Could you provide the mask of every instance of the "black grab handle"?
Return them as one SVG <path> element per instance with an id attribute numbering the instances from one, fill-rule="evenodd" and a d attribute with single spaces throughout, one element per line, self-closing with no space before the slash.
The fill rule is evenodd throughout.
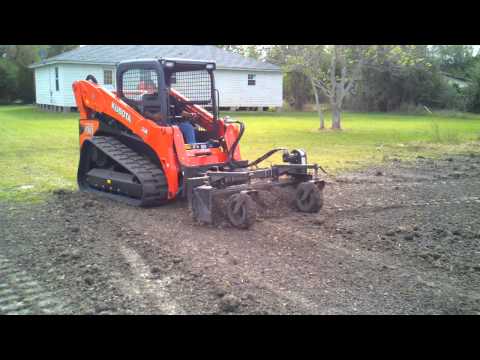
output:
<path id="1" fill-rule="evenodd" d="M 96 78 L 94 77 L 96 76 L 94 76 L 90 74 L 90 76 L 89 74 L 86 78 L 87 81 L 91 81 L 95 84 L 98 84 L 98 82 Z"/>

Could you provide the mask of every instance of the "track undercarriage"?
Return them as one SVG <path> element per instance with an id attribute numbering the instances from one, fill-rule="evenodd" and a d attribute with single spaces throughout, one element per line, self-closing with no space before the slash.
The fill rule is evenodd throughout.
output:
<path id="1" fill-rule="evenodd" d="M 81 155 L 78 173 L 78 183 L 81 190 L 93 192 L 105 197 L 127 203 L 136 206 L 153 206 L 167 202 L 167 186 L 165 178 L 161 169 L 146 158 L 137 153 L 113 137 L 107 136 L 95 136 L 85 144 Z"/>

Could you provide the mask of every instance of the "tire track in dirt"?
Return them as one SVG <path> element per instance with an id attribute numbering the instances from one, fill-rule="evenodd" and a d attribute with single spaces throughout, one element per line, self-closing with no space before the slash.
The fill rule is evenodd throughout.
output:
<path id="1" fill-rule="evenodd" d="M 317 314 L 329 314 L 338 312 L 333 308 L 326 308 L 311 301 L 300 293 L 299 291 L 285 288 L 280 288 L 277 284 L 251 273 L 247 277 L 250 283 L 259 288 L 262 288 L 267 290 L 276 297 L 279 302 L 286 305 L 285 301 L 295 308 L 297 312 L 308 314 L 316 313 Z"/>
<path id="2" fill-rule="evenodd" d="M 376 212 L 395 209 L 405 208 L 420 207 L 433 206 L 454 205 L 458 205 L 480 203 L 480 196 L 470 196 L 468 197 L 464 197 L 454 200 L 447 198 L 432 199 L 428 201 L 414 201 L 402 203 L 393 203 L 386 205 L 356 206 L 343 206 L 340 212 L 344 213 L 344 214 L 348 212 L 352 213 L 363 212 Z"/>
<path id="3" fill-rule="evenodd" d="M 343 253 L 348 258 L 359 260 L 372 265 L 378 268 L 383 267 L 399 274 L 408 272 L 411 278 L 415 278 L 417 282 L 424 284 L 429 284 L 438 283 L 438 270 L 419 269 L 414 266 L 415 264 L 405 262 L 406 259 L 400 259 L 384 252 L 380 253 L 373 251 L 366 253 L 359 249 L 355 251 L 332 242 L 324 241 L 318 241 L 318 227 L 310 226 L 310 222 L 300 215 L 292 215 L 297 220 L 290 222 L 294 225 L 288 230 L 281 226 L 278 226 L 273 219 L 270 226 L 274 227 L 279 233 L 286 237 L 290 237 L 294 236 L 308 242 L 311 242 L 321 247 L 332 251 L 332 254 Z M 477 291 L 460 288 L 456 285 L 455 280 L 446 276 L 438 287 L 447 292 L 477 300 L 480 296 Z M 480 202 L 479 197 L 465 197 L 459 200 L 443 199 L 412 203 L 412 207 L 419 206 L 428 206 L 457 205 Z M 342 211 L 335 214 L 335 216 L 343 216 L 347 215 L 347 211 Z M 397 209 L 394 207 L 386 206 L 384 210 Z"/>
<path id="4" fill-rule="evenodd" d="M 312 217 L 293 213 L 287 216 L 259 221 L 251 231 L 241 231 L 233 228 L 199 226 L 191 220 L 187 210 L 179 205 L 150 210 L 148 217 L 139 211 L 134 226 L 139 232 L 148 232 L 152 239 L 136 248 L 149 263 L 157 264 L 151 253 L 159 245 L 156 241 L 162 240 L 162 247 L 168 245 L 172 253 L 182 257 L 187 267 L 191 266 L 211 281 L 212 285 L 206 283 L 206 289 L 215 286 L 240 298 L 249 298 L 247 312 L 259 308 L 271 313 L 354 313 L 360 311 L 371 313 L 414 313 L 444 311 L 445 307 L 437 302 L 440 297 L 458 299 L 457 292 L 464 289 L 455 285 L 455 280 L 449 280 L 447 273 L 438 276 L 407 254 L 400 258 L 388 251 L 362 251 L 362 231 L 384 231 L 383 222 L 378 222 L 377 216 L 362 221 L 374 230 L 365 229 L 362 224 L 356 224 L 360 232 L 342 242 L 336 243 L 344 236 L 336 231 L 337 222 L 357 212 L 380 213 L 394 211 L 392 214 L 408 215 L 415 208 L 436 209 L 440 206 L 479 203 L 478 190 L 458 197 L 448 194 L 452 198 L 445 198 L 445 192 L 437 191 L 434 200 L 424 189 L 431 187 L 427 181 L 416 184 L 396 180 L 385 184 L 373 183 L 363 187 L 332 184 L 321 216 L 333 214 L 334 222 L 319 226 Z M 124 219 L 138 210 L 120 209 L 114 213 Z M 406 196 L 390 189 L 397 185 L 408 186 Z M 429 283 L 443 283 L 440 287 L 430 287 Z M 473 290 L 463 294 L 470 297 L 474 295 Z M 210 312 L 213 301 L 208 299 Z M 379 190 L 378 185 L 386 185 Z"/>
<path id="5" fill-rule="evenodd" d="M 133 276 L 130 279 L 124 278 L 119 281 L 120 288 L 126 293 L 135 296 L 145 297 L 150 304 L 162 314 L 174 315 L 175 314 L 184 314 L 184 310 L 170 296 L 168 292 L 167 287 L 175 280 L 175 276 L 166 276 L 160 279 L 153 279 L 151 275 L 151 269 L 143 260 L 141 256 L 133 249 L 121 245 L 120 251 L 129 265 Z"/>
<path id="6" fill-rule="evenodd" d="M 419 284 L 428 288 L 432 288 L 432 292 L 444 294 L 441 296 L 454 295 L 474 299 L 478 298 L 478 292 L 458 286 L 455 281 L 446 277 L 440 281 L 442 286 L 438 286 L 439 277 L 437 270 L 428 270 L 423 267 L 415 268 L 419 264 L 404 258 L 400 259 L 391 254 L 370 251 L 366 252 L 360 249 L 351 249 L 335 243 L 335 238 L 343 235 L 335 233 L 335 224 L 326 228 L 317 224 L 311 219 L 299 214 L 293 214 L 287 219 L 266 219 L 264 224 L 256 224 L 255 230 L 259 238 L 268 236 L 273 228 L 279 239 L 296 239 L 302 242 L 312 244 L 311 253 L 313 261 L 308 264 L 301 263 L 297 255 L 284 257 L 285 265 L 289 264 L 294 268 L 296 263 L 305 273 L 321 268 L 317 265 L 315 256 L 319 256 L 318 260 L 329 256 L 333 259 L 366 264 L 365 270 L 382 269 L 389 272 L 389 277 L 393 278 L 407 288 L 415 288 Z M 416 201 L 410 201 L 400 204 L 392 202 L 378 206 L 357 206 L 349 208 L 343 205 L 341 209 L 327 207 L 325 211 L 334 212 L 334 217 L 338 216 L 343 217 L 347 216 L 351 213 L 368 211 L 377 212 L 407 208 L 423 207 L 454 206 L 480 203 L 480 198 L 476 193 L 469 196 L 461 196 L 457 198 L 441 198 Z M 297 297 L 305 299 L 304 303 L 317 303 L 316 295 L 307 287 L 297 287 L 298 292 Z M 279 267 L 277 271 L 287 278 L 291 277 L 290 273 L 284 271 Z M 285 246 L 289 242 L 280 240 L 279 245 Z M 395 292 L 395 287 L 387 292 Z M 387 283 L 379 285 L 390 287 Z M 410 275 L 405 279 L 405 273 Z M 304 246 L 297 242 L 297 246 Z M 295 285 L 290 287 L 295 289 Z M 314 249 L 318 246 L 318 250 Z"/>
<path id="7" fill-rule="evenodd" d="M 172 251 L 183 257 L 188 267 L 199 270 L 206 275 L 206 279 L 213 280 L 219 288 L 224 288 L 227 293 L 234 293 L 239 297 L 243 295 L 254 293 L 259 290 L 262 294 L 261 299 L 256 297 L 254 303 L 249 304 L 256 308 L 257 299 L 262 304 L 267 298 L 274 308 L 292 308 L 297 313 L 309 313 L 321 311 L 318 306 L 288 287 L 279 286 L 275 281 L 270 281 L 261 274 L 266 264 L 259 264 L 254 261 L 244 265 L 239 264 L 235 265 L 231 263 L 232 255 L 237 258 L 253 253 L 264 252 L 260 249 L 246 249 L 243 238 L 248 232 L 235 229 L 218 229 L 196 224 L 189 218 L 186 209 L 181 208 L 173 210 L 159 209 L 155 210 L 163 220 L 162 224 L 169 223 L 168 228 L 151 221 L 153 217 L 144 217 L 135 225 L 142 229 L 150 229 L 149 232 L 154 233 L 156 238 L 161 238 L 169 243 L 168 247 L 173 246 Z M 149 246 L 157 246 L 154 241 L 148 241 L 147 248 L 154 249 Z M 234 289 L 229 283 L 241 284 L 239 288 Z M 124 209 L 115 214 L 122 217 L 121 211 L 133 211 L 129 209 Z M 174 278 L 170 287 L 174 288 L 177 284 Z M 214 307 L 207 310 L 207 312 L 218 312 Z M 148 269 L 144 268 L 144 277 L 148 277 Z M 147 249 L 146 260 L 152 261 Z M 270 313 L 275 311 L 268 305 Z M 146 248 L 138 250 L 145 252 Z M 262 240 L 258 239 L 259 246 Z M 211 293 L 212 289 L 206 291 Z"/>
<path id="8" fill-rule="evenodd" d="M 0 218 L 3 259 L 0 263 L 0 306 L 6 306 L 0 313 L 65 313 L 68 308 L 56 309 L 47 301 L 65 304 L 60 299 L 68 298 L 75 313 L 210 314 L 338 314 L 369 313 L 373 314 L 466 313 L 478 312 L 478 285 L 480 270 L 452 271 L 420 256 L 423 252 L 437 254 L 436 247 L 447 252 L 446 264 L 477 265 L 472 254 L 480 254 L 474 240 L 467 240 L 466 232 L 480 233 L 475 217 L 480 211 L 479 183 L 474 177 L 443 182 L 433 179 L 418 182 L 390 178 L 393 170 L 384 168 L 380 177 L 373 168 L 369 176 L 372 181 L 357 184 L 333 183 L 326 188 L 325 207 L 317 217 L 294 212 L 276 217 L 261 217 L 252 230 L 244 231 L 224 226 L 200 226 L 192 220 L 186 204 L 178 202 L 154 209 L 135 209 L 75 192 L 67 192 L 45 205 Z M 418 237 L 406 242 L 403 231 L 388 237 L 385 232 L 418 225 Z M 432 237 L 436 228 L 450 230 L 450 234 L 442 240 Z M 233 306 L 226 310 L 224 300 L 233 298 Z M 41 223 L 49 223 L 48 231 L 39 228 Z M 462 225 L 472 227 L 463 232 Z M 59 290 L 53 294 L 44 290 Z"/>
<path id="9" fill-rule="evenodd" d="M 317 270 L 322 267 L 325 254 L 316 254 L 321 256 L 314 265 L 314 276 L 318 278 L 313 280 L 304 270 L 299 268 L 299 262 L 312 252 L 312 248 L 308 245 L 294 244 L 291 240 L 301 240 L 294 234 L 279 232 L 272 226 L 270 220 L 266 219 L 256 224 L 254 228 L 248 231 L 229 228 L 216 230 L 199 224 L 195 241 L 202 246 L 193 245 L 195 252 L 191 251 L 191 242 L 186 239 L 182 240 L 183 244 L 178 243 L 178 251 L 184 251 L 192 257 L 208 258 L 208 262 L 217 262 L 224 265 L 213 268 L 216 278 L 232 280 L 242 287 L 245 292 L 261 293 L 259 300 L 263 301 L 267 300 L 289 312 L 309 314 L 329 314 L 346 312 L 339 306 L 324 299 L 319 301 L 318 297 L 313 299 L 311 295 L 315 289 L 323 288 L 323 281 Z M 285 249 L 276 238 L 285 235 L 291 250 L 284 251 Z M 231 258 L 242 259 L 232 265 Z M 186 223 L 182 227 L 187 228 L 189 220 L 182 220 Z M 195 254 L 198 250 L 204 254 Z M 218 232 L 216 236 L 209 235 Z M 262 259 L 269 261 L 258 261 Z"/>
<path id="10" fill-rule="evenodd" d="M 8 259 L 0 254 L 0 314 L 5 315 L 21 315 L 44 314 L 65 314 L 70 313 L 68 304 L 57 297 L 54 293 L 47 291 L 24 270 L 20 270 Z"/>
<path id="11" fill-rule="evenodd" d="M 344 254 L 348 257 L 354 258 L 372 264 L 377 267 L 384 267 L 390 269 L 394 269 L 399 272 L 406 271 L 410 274 L 415 276 L 419 279 L 424 282 L 432 281 L 438 278 L 437 272 L 433 270 L 428 271 L 424 269 L 420 270 L 403 263 L 400 259 L 389 254 L 384 253 L 372 252 L 365 254 L 361 250 L 355 251 L 333 243 L 324 241 L 320 242 L 315 242 L 315 230 L 311 227 L 305 226 L 305 222 L 302 222 L 302 218 L 298 217 L 299 221 L 293 222 L 296 226 L 296 230 L 301 229 L 305 234 L 300 234 L 294 230 L 289 231 L 277 225 L 273 225 L 279 233 L 283 233 L 286 235 L 294 235 L 306 241 L 311 241 L 322 247 L 329 249 L 336 253 L 340 252 Z M 460 289 L 446 282 L 442 282 L 442 288 L 453 293 L 458 293 Z M 459 202 L 453 201 L 444 201 L 431 204 L 423 204 L 424 206 L 445 205 L 457 205 Z M 460 294 L 474 298 L 478 298 L 478 292 L 465 290 Z M 469 201 L 460 202 L 460 203 L 468 203 Z M 476 197 L 473 201 L 477 202 Z"/>

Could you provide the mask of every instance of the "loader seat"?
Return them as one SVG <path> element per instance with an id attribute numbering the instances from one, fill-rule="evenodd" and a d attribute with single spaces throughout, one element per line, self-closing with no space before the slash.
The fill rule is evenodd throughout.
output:
<path id="1" fill-rule="evenodd" d="M 168 125 L 175 125 L 179 127 L 183 135 L 185 143 L 190 144 L 196 144 L 195 128 L 188 122 L 175 122 L 174 119 L 161 119 L 162 110 L 159 102 L 157 94 L 153 93 L 154 94 L 145 94 L 142 96 L 142 100 L 139 106 L 140 113 L 158 124 L 163 126 Z M 159 115 L 158 119 L 155 115 Z"/>
<path id="2" fill-rule="evenodd" d="M 144 94 L 142 97 L 142 101 L 139 107 L 140 107 L 140 113 L 145 116 L 147 112 L 154 114 L 156 113 L 160 113 L 161 111 L 161 106 L 160 106 L 157 94 Z"/>
<path id="3" fill-rule="evenodd" d="M 152 117 L 147 115 L 152 114 L 161 114 L 162 110 L 161 106 L 158 102 L 158 96 L 155 94 L 146 94 L 142 96 L 142 102 L 141 102 L 139 107 L 140 113 L 144 116 L 148 118 Z M 162 121 L 151 119 L 152 120 L 156 123 L 160 125 L 162 124 Z"/>

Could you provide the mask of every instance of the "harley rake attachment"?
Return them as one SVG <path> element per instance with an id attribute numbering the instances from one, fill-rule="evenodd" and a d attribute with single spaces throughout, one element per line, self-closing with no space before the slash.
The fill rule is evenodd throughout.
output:
<path id="1" fill-rule="evenodd" d="M 323 190 L 326 182 L 318 178 L 318 171 L 320 167 L 316 164 L 311 165 L 297 164 L 281 164 L 262 169 L 251 170 L 247 169 L 239 169 L 235 171 L 207 171 L 204 176 L 187 179 L 188 200 L 194 219 L 203 223 L 214 224 L 220 218 L 225 215 L 233 226 L 244 229 L 248 229 L 255 223 L 257 216 L 257 205 L 260 201 L 259 192 L 268 191 L 274 187 L 294 189 L 294 199 L 293 204 L 299 212 L 314 213 L 321 210 L 323 203 Z M 313 170 L 313 174 L 308 171 Z"/>

